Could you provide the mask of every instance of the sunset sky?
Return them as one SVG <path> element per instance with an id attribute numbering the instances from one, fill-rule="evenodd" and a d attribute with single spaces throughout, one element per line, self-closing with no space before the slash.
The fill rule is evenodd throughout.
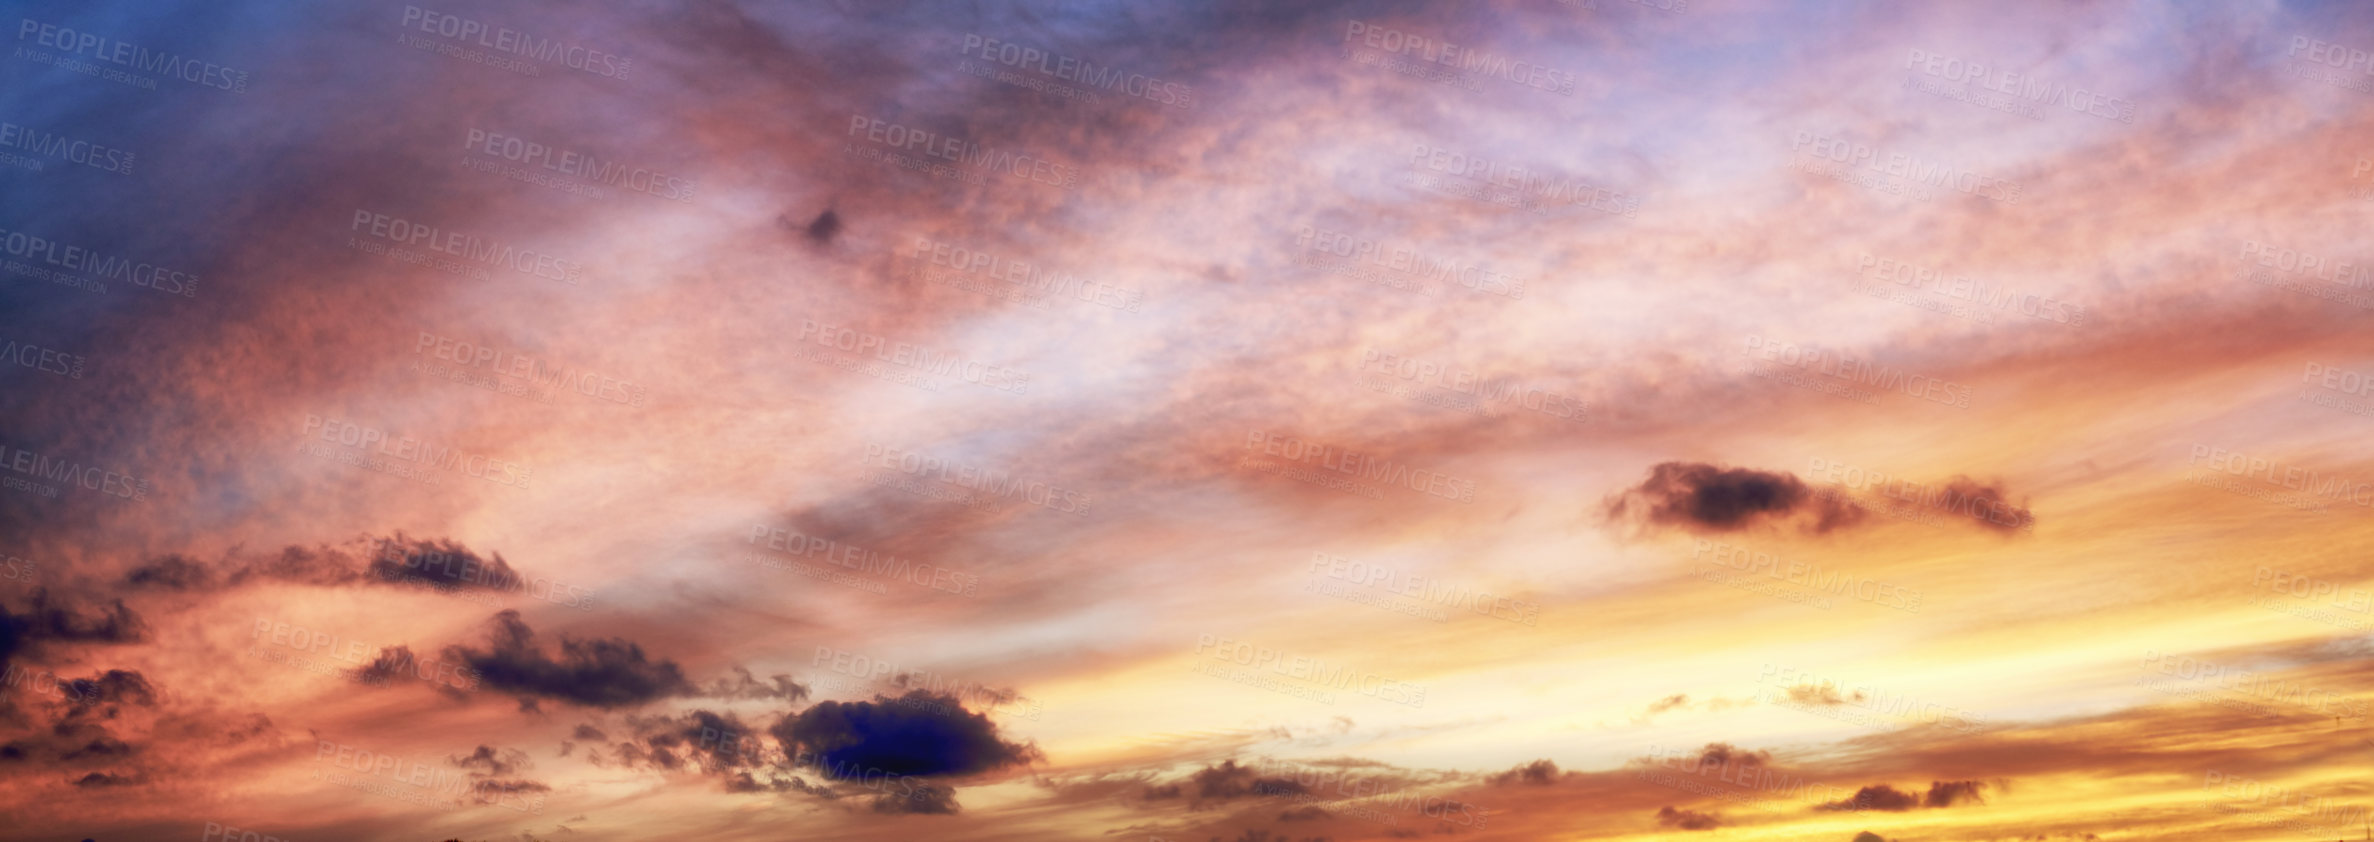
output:
<path id="1" fill-rule="evenodd" d="M 2348 3 L 1767 3 L 1750 0 L 1521 0 L 1468 3 L 471 2 L 466 4 L 13 2 L 0 93 L 0 581 L 0 840 L 251 842 L 577 840 L 1904 840 L 2361 840 L 2374 827 L 2374 245 L 2374 8 Z"/>

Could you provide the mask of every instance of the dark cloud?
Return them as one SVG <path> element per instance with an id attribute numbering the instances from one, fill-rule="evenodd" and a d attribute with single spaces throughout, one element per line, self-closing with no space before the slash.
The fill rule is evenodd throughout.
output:
<path id="1" fill-rule="evenodd" d="M 1819 805 L 1816 809 L 1828 811 L 1858 811 L 1863 810 L 1906 811 L 1917 807 L 1944 808 L 1966 803 L 1985 803 L 1983 793 L 1987 784 L 1974 780 L 1959 781 L 1933 781 L 1925 795 L 1895 789 L 1885 784 L 1866 786 L 1848 799 Z"/>
<path id="2" fill-rule="evenodd" d="M 1970 802 L 1985 803 L 1983 792 L 1987 786 L 1984 782 L 1972 780 L 1963 781 L 1933 781 L 1924 799 L 1924 806 L 1932 808 L 1951 807 L 1958 803 Z"/>
<path id="3" fill-rule="evenodd" d="M 713 681 L 700 695 L 713 698 L 740 700 L 775 700 L 798 702 L 809 697 L 811 689 L 796 682 L 787 674 L 772 675 L 767 682 L 759 682 L 746 667 L 734 666 L 736 678 L 731 680 L 723 678 Z"/>
<path id="4" fill-rule="evenodd" d="M 1261 796 L 1266 797 L 1307 794 L 1309 790 L 1305 785 L 1289 777 L 1261 777 L 1251 766 L 1240 766 L 1232 760 L 1225 760 L 1220 764 L 1206 767 L 1191 775 L 1187 782 L 1195 786 L 1197 800 L 1226 800 L 1249 796 Z"/>
<path id="5" fill-rule="evenodd" d="M 1559 774 L 1559 770 L 1555 763 L 1547 759 L 1540 759 L 1491 776 L 1488 780 L 1492 785 L 1499 786 L 1517 784 L 1548 785 L 1555 782 Z"/>
<path id="6" fill-rule="evenodd" d="M 481 650 L 463 646 L 447 647 L 445 656 L 475 672 L 482 687 L 519 696 L 524 707 L 533 707 L 538 699 L 553 699 L 577 705 L 604 709 L 635 706 L 670 696 L 690 695 L 694 690 L 673 660 L 650 660 L 639 645 L 620 638 L 584 639 L 561 637 L 558 658 L 545 653 L 535 644 L 533 631 L 514 609 L 495 614 L 489 648 Z"/>
<path id="7" fill-rule="evenodd" d="M 63 718 L 74 719 L 99 711 L 99 718 L 113 719 L 118 705 L 152 706 L 156 705 L 156 694 L 152 685 L 137 671 L 111 669 L 102 674 L 91 677 L 60 681 L 57 687 L 69 706 Z"/>
<path id="8" fill-rule="evenodd" d="M 830 244 L 843 228 L 843 222 L 834 210 L 827 209 L 814 218 L 804 229 L 805 236 L 811 241 L 820 244 Z"/>
<path id="9" fill-rule="evenodd" d="M 487 558 L 450 539 L 412 539 L 399 532 L 391 538 L 367 538 L 343 547 L 290 545 L 275 555 L 213 565 L 176 554 L 159 557 L 131 569 L 121 580 L 127 589 L 193 592 L 238 587 L 254 582 L 277 582 L 325 587 L 377 584 L 426 586 L 442 590 L 516 590 L 523 586 L 525 578 L 498 554 Z"/>
<path id="10" fill-rule="evenodd" d="M 497 554 L 490 558 L 482 557 L 453 541 L 409 540 L 400 534 L 379 542 L 366 570 L 368 577 L 374 581 L 402 584 L 420 584 L 442 589 L 512 590 L 523 586 L 524 578 Z"/>
<path id="11" fill-rule="evenodd" d="M 134 568 L 125 575 L 124 583 L 134 589 L 145 589 L 183 591 L 210 589 L 214 583 L 214 573 L 206 564 L 175 554 L 161 557 Z"/>
<path id="12" fill-rule="evenodd" d="M 1819 533 L 1851 525 L 1861 520 L 1865 510 L 1834 495 L 1815 492 L 1793 474 L 1695 463 L 1667 462 L 1654 466 L 1645 482 L 1608 499 L 1605 510 L 1610 518 L 1701 532 L 1735 531 L 1759 522 L 1785 520 L 1803 515 L 1803 528 Z"/>
<path id="13" fill-rule="evenodd" d="M 2009 503 L 2000 484 L 1982 484 L 1966 476 L 1957 476 L 1947 483 L 1938 505 L 1950 511 L 1968 516 L 1975 522 L 1984 527 L 2007 533 L 2016 532 L 2033 527 L 2035 518 L 2029 509 Z"/>
<path id="14" fill-rule="evenodd" d="M 1736 764 L 1744 768 L 1764 767 L 1770 761 L 1771 755 L 1769 751 L 1749 751 L 1740 749 L 1728 743 L 1717 742 L 1707 744 L 1701 751 L 1700 766 L 1725 766 Z"/>
<path id="15" fill-rule="evenodd" d="M 874 812 L 889 814 L 943 815 L 956 814 L 961 808 L 955 800 L 953 788 L 929 784 L 915 784 L 910 788 L 878 794 L 871 802 L 870 807 Z"/>
<path id="16" fill-rule="evenodd" d="M 450 757 L 448 761 L 455 766 L 469 771 L 473 777 L 504 777 L 531 766 L 530 760 L 525 752 L 515 749 L 499 751 L 490 746 L 480 744 L 471 755 L 460 757 Z"/>
<path id="17" fill-rule="evenodd" d="M 915 689 L 898 698 L 877 695 L 873 701 L 848 702 L 826 701 L 785 719 L 770 730 L 787 752 L 799 757 L 801 765 L 815 766 L 829 778 L 852 779 L 891 776 L 965 775 L 1021 764 L 1042 756 L 1035 746 L 1001 740 L 996 726 L 985 715 L 965 710 L 954 697 Z"/>
<path id="18" fill-rule="evenodd" d="M 137 773 L 126 775 L 102 772 L 91 772 L 73 781 L 73 785 L 82 788 L 107 788 L 139 785 L 146 782 L 146 775 Z"/>
<path id="19" fill-rule="evenodd" d="M 577 725 L 572 733 L 572 738 L 580 740 L 587 740 L 599 742 L 607 741 L 608 737 L 602 730 L 588 723 Z"/>
<path id="20" fill-rule="evenodd" d="M 1711 813 L 1703 813 L 1664 805 L 1656 815 L 1659 825 L 1664 827 L 1695 831 L 1702 830 L 1710 830 L 1723 826 L 1724 823 L 1720 817 Z"/>
<path id="21" fill-rule="evenodd" d="M 697 710 L 678 716 L 628 717 L 627 724 L 633 733 L 616 747 L 617 760 L 630 768 L 648 768 L 669 771 L 689 770 L 726 779 L 729 791 L 752 770 L 772 764 L 778 755 L 760 739 L 762 730 L 746 725 L 734 714 Z"/>
<path id="22" fill-rule="evenodd" d="M 1818 805 L 1815 809 L 1827 811 L 1860 811 L 1864 810 L 1905 811 L 1920 805 L 1921 799 L 1917 794 L 1897 790 L 1885 783 L 1864 787 L 1845 800 Z"/>
<path id="23" fill-rule="evenodd" d="M 1662 713 L 1686 705 L 1689 701 L 1686 694 L 1676 694 L 1659 700 L 1651 704 L 1648 710 L 1650 714 Z"/>
<path id="24" fill-rule="evenodd" d="M 78 607 L 55 598 L 45 589 L 33 591 L 27 608 L 21 613 L 13 613 L 4 605 L 0 605 L 0 667 L 6 666 L 18 654 L 32 652 L 46 642 L 118 644 L 138 642 L 143 636 L 144 624 L 120 599 L 103 606 Z"/>
<path id="25" fill-rule="evenodd" d="M 352 584 L 366 579 L 354 559 L 346 553 L 326 546 L 306 547 L 291 545 L 283 549 L 278 555 L 252 560 L 236 569 L 223 580 L 226 587 L 240 587 L 252 581 L 274 581 L 328 587 Z"/>

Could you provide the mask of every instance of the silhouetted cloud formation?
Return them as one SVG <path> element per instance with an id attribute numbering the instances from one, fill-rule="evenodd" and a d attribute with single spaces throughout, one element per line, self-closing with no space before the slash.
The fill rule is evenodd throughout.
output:
<path id="1" fill-rule="evenodd" d="M 1697 812 L 1665 805 L 1656 813 L 1660 826 L 1685 830 L 1711 830 L 1723 825 L 1722 820 L 1715 814 Z"/>
<path id="2" fill-rule="evenodd" d="M 534 707 L 536 699 L 552 699 L 586 707 L 605 708 L 631 707 L 666 697 L 691 694 L 694 689 L 673 660 L 650 660 L 638 644 L 619 638 L 584 639 L 560 638 L 558 657 L 546 654 L 535 644 L 534 633 L 515 609 L 496 613 L 489 648 L 481 650 L 463 646 L 447 647 L 445 657 L 463 664 L 477 675 L 482 687 L 519 696 L 524 707 Z"/>
<path id="3" fill-rule="evenodd" d="M 1859 522 L 1866 513 L 1860 507 L 1831 495 L 1817 494 L 1792 473 L 1759 471 L 1700 463 L 1666 462 L 1654 466 L 1642 484 L 1611 497 L 1605 507 L 1611 519 L 1640 520 L 1653 525 L 1703 532 L 1734 531 L 1759 522 L 1786 520 L 1803 514 L 1809 521 L 1803 527 L 1814 532 L 1826 532 Z"/>
<path id="4" fill-rule="evenodd" d="M 1042 756 L 1034 746 L 1004 741 L 986 715 L 965 710 L 955 697 L 915 689 L 898 698 L 877 695 L 872 701 L 826 701 L 785 719 L 770 731 L 789 752 L 796 752 L 804 765 L 814 766 L 831 779 L 858 779 L 881 775 L 900 776 L 965 775 L 1024 763 Z"/>

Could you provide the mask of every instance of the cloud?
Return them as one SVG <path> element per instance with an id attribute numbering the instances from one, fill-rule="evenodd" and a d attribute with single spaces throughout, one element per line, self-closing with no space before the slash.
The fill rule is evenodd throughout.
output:
<path id="1" fill-rule="evenodd" d="M 1291 778 L 1279 777 L 1261 777 L 1251 766 L 1240 766 L 1232 759 L 1213 766 L 1208 766 L 1192 774 L 1188 782 L 1195 786 L 1197 800 L 1226 800 L 1249 796 L 1269 797 L 1306 794 L 1310 791 L 1305 785 Z"/>
<path id="2" fill-rule="evenodd" d="M 1815 809 L 1827 811 L 1858 811 L 1863 810 L 1906 811 L 1917 807 L 1944 808 L 1967 803 L 1984 803 L 1983 792 L 1987 785 L 1982 781 L 1965 780 L 1961 781 L 1933 781 L 1925 795 L 1895 789 L 1885 784 L 1866 786 L 1845 800 L 1818 805 Z"/>
<path id="3" fill-rule="evenodd" d="M 1639 522 L 1697 532 L 1732 532 L 1760 522 L 1783 521 L 1803 515 L 1801 528 L 1821 534 L 1859 522 L 1865 513 L 1861 507 L 1830 494 L 1816 493 L 1792 473 L 1759 471 L 1700 463 L 1666 462 L 1654 466 L 1642 484 L 1610 497 L 1605 504 L 1606 515 L 1615 520 Z"/>
<path id="4" fill-rule="evenodd" d="M 955 697 L 914 689 L 900 697 L 877 696 L 871 701 L 826 701 L 781 721 L 770 731 L 785 748 L 832 779 L 858 779 L 884 775 L 899 776 L 967 775 L 1025 763 L 1043 756 L 1033 745 L 1005 741 L 987 716 L 965 710 Z"/>
<path id="5" fill-rule="evenodd" d="M 733 714 L 698 709 L 679 716 L 629 717 L 627 724 L 634 734 L 616 747 L 616 759 L 631 768 L 650 768 L 671 771 L 688 769 L 727 780 L 730 789 L 736 779 L 748 777 L 748 771 L 769 764 L 778 755 L 758 738 L 762 730 L 746 725 Z"/>
<path id="6" fill-rule="evenodd" d="M 2000 484 L 1984 484 L 1965 476 L 1957 476 L 1947 483 L 1937 506 L 1966 515 L 1979 525 L 1999 531 L 2009 533 L 2031 528 L 2035 522 L 2035 515 L 2025 506 L 2015 506 L 2009 503 Z"/>
<path id="7" fill-rule="evenodd" d="M 809 698 L 810 688 L 795 682 L 789 674 L 772 674 L 767 682 L 759 682 L 746 667 L 734 666 L 735 679 L 718 678 L 699 694 L 705 697 L 738 700 L 775 700 L 797 702 Z"/>
<path id="8" fill-rule="evenodd" d="M 1860 811 L 1864 810 L 1903 811 L 1912 809 L 1921 803 L 1920 796 L 1899 790 L 1885 784 L 1865 786 L 1848 799 L 1817 805 L 1815 809 L 1826 811 Z"/>
<path id="9" fill-rule="evenodd" d="M 155 706 L 156 694 L 152 685 L 137 671 L 109 669 L 105 673 L 91 677 L 60 681 L 58 687 L 70 707 L 63 718 L 75 719 L 106 706 L 100 718 L 115 718 L 115 705 Z"/>
<path id="10" fill-rule="evenodd" d="M 1835 685 L 1826 682 L 1821 684 L 1805 684 L 1789 687 L 1786 692 L 1789 699 L 1793 702 L 1801 705 L 1832 706 L 1844 704 L 1850 701 L 1861 702 L 1866 696 L 1860 691 L 1856 691 L 1850 695 L 1842 696 Z"/>
<path id="11" fill-rule="evenodd" d="M 277 582 L 324 587 L 379 584 L 425 586 L 445 591 L 474 590 L 519 590 L 527 580 L 498 554 L 485 557 L 450 539 L 412 539 L 399 532 L 390 537 L 362 539 L 340 547 L 289 545 L 275 555 L 213 565 L 178 554 L 163 555 L 134 567 L 122 575 L 121 586 L 136 591 L 204 592 L 244 586 L 256 582 Z"/>
<path id="12" fill-rule="evenodd" d="M 482 687 L 519 696 L 524 707 L 533 707 L 537 699 L 551 699 L 582 706 L 607 709 L 636 706 L 666 697 L 691 694 L 693 690 L 674 661 L 649 659 L 639 645 L 620 638 L 580 639 L 561 637 L 558 658 L 547 654 L 536 646 L 533 631 L 514 609 L 494 614 L 489 648 L 481 650 L 463 646 L 447 647 L 445 657 L 465 665 L 478 676 Z"/>
<path id="13" fill-rule="evenodd" d="M 1728 743 L 1714 742 L 1706 745 L 1701 752 L 1700 765 L 1725 766 L 1735 764 L 1743 768 L 1753 768 L 1767 765 L 1771 758 L 1771 752 L 1762 750 L 1750 751 L 1740 749 Z"/>
<path id="14" fill-rule="evenodd" d="M 1490 776 L 1488 780 L 1492 785 L 1501 786 L 1516 784 L 1547 785 L 1554 783 L 1559 775 L 1559 769 L 1555 763 L 1547 759 L 1539 759 L 1527 764 L 1520 765 L 1507 771 Z"/>
<path id="15" fill-rule="evenodd" d="M 27 608 L 21 613 L 11 613 L 4 604 L 0 604 L 0 666 L 5 666 L 19 653 L 31 653 L 47 642 L 118 644 L 134 643 L 142 639 L 145 625 L 121 600 L 115 600 L 102 607 L 77 607 L 53 597 L 46 588 L 33 591 Z"/>
<path id="16" fill-rule="evenodd" d="M 525 579 L 499 555 L 484 558 L 451 540 L 408 540 L 399 532 L 395 537 L 379 541 L 365 573 L 374 581 L 403 584 L 421 584 L 443 589 L 511 590 L 521 586 Z"/>
<path id="17" fill-rule="evenodd" d="M 1972 780 L 1962 781 L 1939 781 L 1933 782 L 1924 799 L 1924 806 L 1932 808 L 1950 807 L 1961 802 L 1971 802 L 1984 803 L 1983 792 L 1987 786 L 1984 782 Z"/>
<path id="18" fill-rule="evenodd" d="M 885 792 L 875 797 L 870 805 L 873 812 L 889 814 L 950 815 L 957 813 L 960 808 L 954 797 L 953 788 L 929 784 L 918 784 L 903 792 Z"/>
<path id="19" fill-rule="evenodd" d="M 74 786 L 82 788 L 109 788 L 139 785 L 146 782 L 146 776 L 142 774 L 121 775 L 103 772 L 91 772 L 73 781 Z"/>
<path id="20" fill-rule="evenodd" d="M 473 777 L 499 777 L 506 776 L 532 765 L 525 752 L 515 749 L 511 749 L 500 752 L 490 746 L 480 744 L 472 755 L 461 757 L 450 757 L 448 762 L 457 767 L 470 771 Z"/>
<path id="21" fill-rule="evenodd" d="M 1698 812 L 1667 806 L 1660 808 L 1656 816 L 1660 826 L 1685 830 L 1709 830 L 1717 828 L 1724 824 L 1721 818 L 1715 814 Z"/>

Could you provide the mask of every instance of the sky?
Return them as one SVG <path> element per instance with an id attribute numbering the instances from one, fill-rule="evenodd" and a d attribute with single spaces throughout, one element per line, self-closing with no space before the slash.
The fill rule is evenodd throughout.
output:
<path id="1" fill-rule="evenodd" d="M 13 2 L 0 78 L 0 649 L 0 840 L 277 840 L 1333 840 L 2309 840 L 2370 838 L 2374 763 L 2374 343 L 2374 10 L 2346 3 L 1766 3 L 1749 0 L 1515 0 L 1469 3 L 486 2 L 321 4 Z"/>

